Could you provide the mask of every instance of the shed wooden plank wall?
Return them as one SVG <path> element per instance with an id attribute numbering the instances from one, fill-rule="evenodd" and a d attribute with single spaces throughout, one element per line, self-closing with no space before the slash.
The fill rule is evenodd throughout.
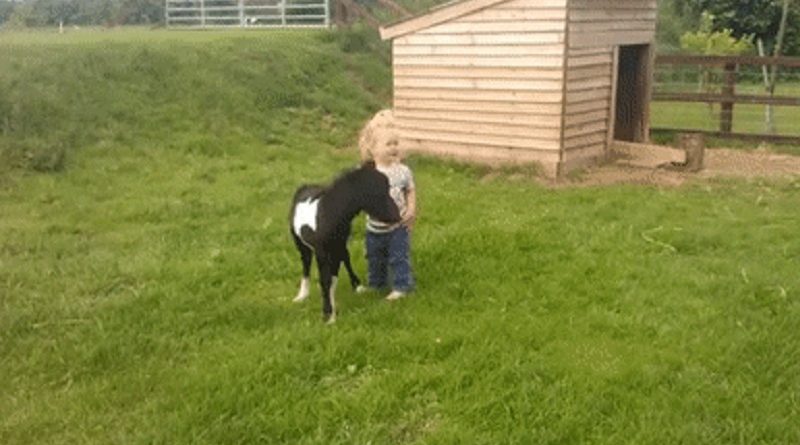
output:
<path id="1" fill-rule="evenodd" d="M 607 148 L 609 126 L 612 122 L 612 100 L 614 76 L 614 46 L 652 42 L 655 33 L 657 6 L 655 0 L 570 0 L 568 48 L 567 55 L 567 92 L 565 101 L 564 162 L 574 165 L 603 156 Z"/>
<path id="2" fill-rule="evenodd" d="M 568 50 L 567 91 L 565 102 L 564 161 L 570 163 L 578 159 L 598 158 L 605 153 L 610 121 L 613 71 L 613 47 L 602 46 L 594 48 L 576 48 L 572 47 Z"/>
<path id="3" fill-rule="evenodd" d="M 559 158 L 564 77 L 563 72 L 566 25 L 566 0 L 510 0 L 393 40 L 394 90 L 394 108 L 404 144 L 411 148 L 474 158 L 539 159 L 555 163 Z"/>
<path id="4" fill-rule="evenodd" d="M 634 44 L 651 41 L 654 35 L 656 27 L 657 4 L 656 0 L 570 0 L 570 34 L 569 39 L 571 47 L 592 47 Z"/>

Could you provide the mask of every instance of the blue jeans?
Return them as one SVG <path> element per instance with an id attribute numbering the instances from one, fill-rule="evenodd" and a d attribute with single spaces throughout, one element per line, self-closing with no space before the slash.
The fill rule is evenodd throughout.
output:
<path id="1" fill-rule="evenodd" d="M 410 236 L 408 230 L 404 225 L 386 233 L 374 233 L 367 230 L 366 237 L 366 245 L 368 264 L 368 285 L 373 288 L 385 288 L 389 281 L 389 270 L 392 274 L 392 289 L 403 292 L 411 292 L 414 287 L 414 280 L 412 274 L 410 260 Z"/>

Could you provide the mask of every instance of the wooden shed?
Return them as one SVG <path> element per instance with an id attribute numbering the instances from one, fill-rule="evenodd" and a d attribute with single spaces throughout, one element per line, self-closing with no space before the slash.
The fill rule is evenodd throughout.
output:
<path id="1" fill-rule="evenodd" d="M 656 0 L 463 0 L 440 6 L 424 14 L 380 28 L 382 39 L 392 39 L 394 86 L 394 112 L 403 148 L 479 161 L 540 162 L 549 176 L 556 176 L 576 168 L 596 163 L 605 157 L 613 139 L 641 142 L 647 141 L 649 130 L 649 110 L 657 7 Z"/>

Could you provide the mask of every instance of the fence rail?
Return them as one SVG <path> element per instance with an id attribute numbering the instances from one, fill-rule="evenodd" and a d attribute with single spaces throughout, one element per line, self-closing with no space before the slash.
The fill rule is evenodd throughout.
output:
<path id="1" fill-rule="evenodd" d="M 786 67 L 800 68 L 800 58 L 796 57 L 772 57 L 750 56 L 712 56 L 690 55 L 659 55 L 656 60 L 656 64 L 672 64 L 695 65 L 718 66 L 724 66 L 729 64 L 766 66 L 778 65 Z"/>
<path id="2" fill-rule="evenodd" d="M 656 92 L 653 99 L 661 101 L 684 102 L 721 103 L 731 103 L 754 104 L 791 106 L 800 106 L 800 97 L 764 96 L 766 95 L 731 95 L 715 94 L 693 93 L 660 93 Z"/>
<path id="3" fill-rule="evenodd" d="M 326 27 L 330 25 L 330 15 L 329 0 L 165 0 L 165 22 L 168 27 L 177 28 L 208 28 L 231 27 L 254 28 L 287 27 Z"/>
<path id="4" fill-rule="evenodd" d="M 800 143 L 800 58 L 785 57 L 660 55 L 656 59 L 656 85 L 652 101 L 674 104 L 670 107 L 671 113 L 661 113 L 670 117 L 653 123 L 653 130 L 696 131 L 718 136 L 750 140 L 761 140 Z M 686 122 L 694 110 L 691 104 L 707 104 L 713 118 L 719 121 L 715 128 L 709 128 L 707 119 L 704 125 Z M 767 81 L 773 77 L 773 70 L 778 84 L 777 89 Z M 676 102 L 687 104 L 676 111 L 674 106 Z M 659 104 L 654 104 L 655 109 L 659 109 Z"/>

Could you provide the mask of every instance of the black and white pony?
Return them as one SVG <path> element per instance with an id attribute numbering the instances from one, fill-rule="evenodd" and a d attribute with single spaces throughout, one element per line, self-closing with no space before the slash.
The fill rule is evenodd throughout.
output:
<path id="1" fill-rule="evenodd" d="M 400 221 L 399 209 L 390 195 L 388 178 L 376 169 L 374 162 L 366 162 L 356 169 L 344 173 L 327 186 L 315 185 L 303 185 L 295 192 L 290 214 L 290 230 L 302 261 L 302 278 L 299 291 L 293 302 L 305 301 L 309 294 L 309 277 L 312 255 L 316 257 L 322 296 L 323 319 L 329 323 L 335 322 L 335 290 L 340 265 L 344 263 L 354 290 L 360 285 L 360 281 L 352 269 L 347 244 L 351 231 L 351 222 L 359 212 L 364 211 L 375 219 L 391 223 Z"/>

